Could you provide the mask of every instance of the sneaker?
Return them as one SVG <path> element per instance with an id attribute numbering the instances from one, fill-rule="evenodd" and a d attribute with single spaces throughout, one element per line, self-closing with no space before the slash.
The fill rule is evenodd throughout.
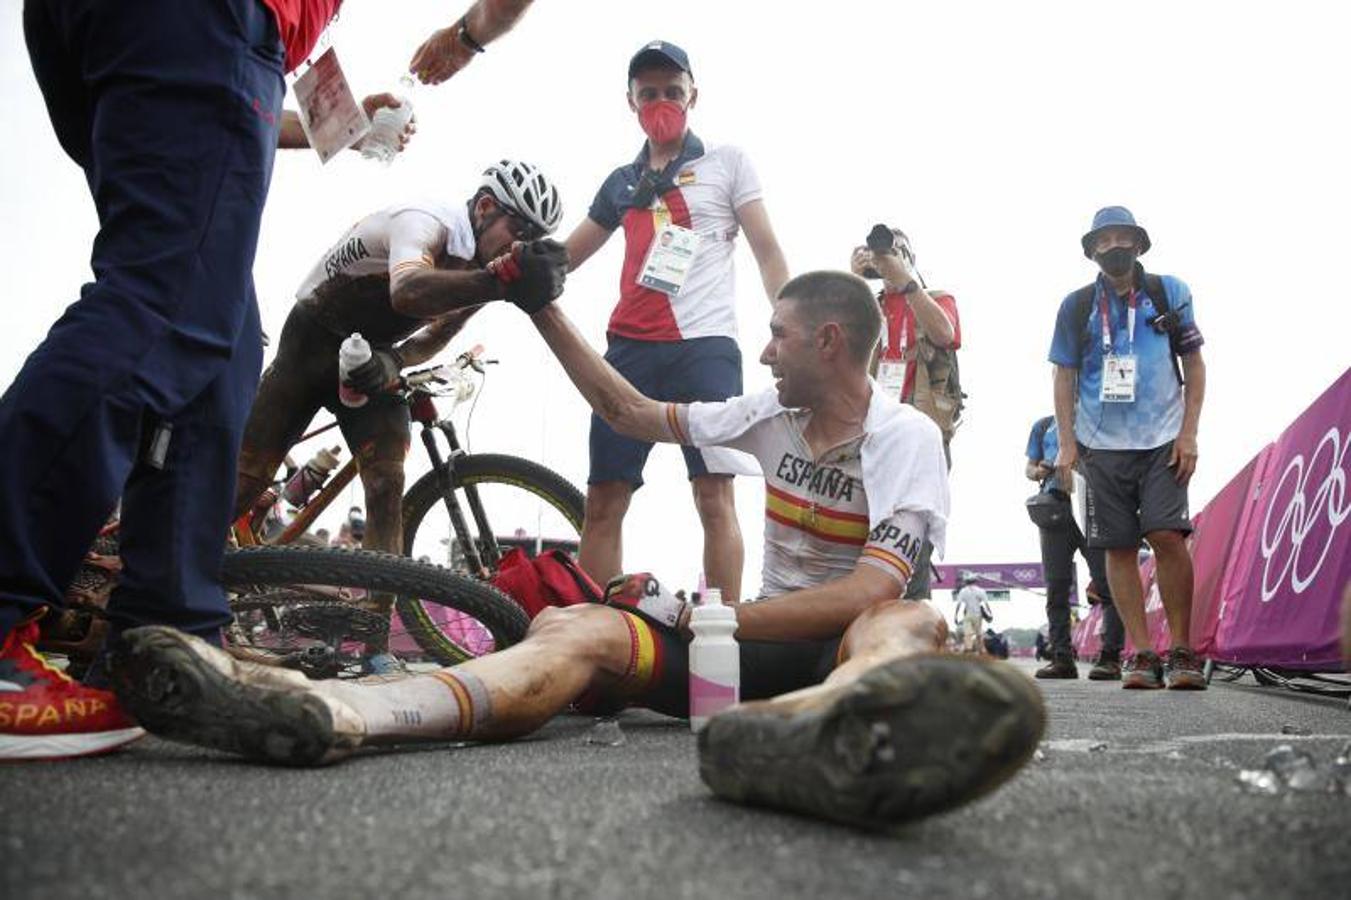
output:
<path id="1" fill-rule="evenodd" d="M 1066 654 L 1055 654 L 1049 664 L 1035 671 L 1035 677 L 1039 679 L 1075 679 L 1079 678 L 1077 666 L 1072 657 Z"/>
<path id="2" fill-rule="evenodd" d="M 1090 670 L 1087 677 L 1091 680 L 1122 680 L 1122 668 L 1119 653 L 1104 653 L 1100 654 L 1094 665 Z"/>
<path id="3" fill-rule="evenodd" d="M 34 619 L 15 626 L 0 647 L 0 760 L 69 758 L 107 752 L 139 738 L 146 732 L 127 716 L 112 692 L 84 686 L 50 664 L 35 648 L 40 628 Z"/>
<path id="4" fill-rule="evenodd" d="M 316 690 L 316 685 L 299 672 L 242 661 L 198 638 L 168 627 L 151 626 L 128 630 L 110 654 L 110 670 L 116 694 L 148 731 L 164 737 L 245 756 L 262 761 L 291 765 L 321 765 L 345 757 L 359 745 L 366 729 L 360 718 L 349 706 Z"/>
<path id="5" fill-rule="evenodd" d="M 1208 686 L 1202 668 L 1201 662 L 1192 649 L 1185 647 L 1174 647 L 1168 652 L 1165 667 L 1165 676 L 1167 688 L 1175 690 L 1205 690 Z"/>
<path id="6" fill-rule="evenodd" d="M 765 701 L 742 704 L 713 717 L 699 736 L 700 776 L 716 795 L 731 801 L 767 806 L 867 829 L 882 829 L 953 808 L 987 793 L 1012 776 L 1034 754 L 1047 720 L 1041 697 L 1033 682 L 1009 664 L 950 655 L 934 655 L 894 660 L 871 669 L 854 682 L 812 694 L 796 702 Z"/>
<path id="7" fill-rule="evenodd" d="M 1132 655 L 1124 668 L 1122 683 L 1123 689 L 1158 689 L 1163 687 L 1163 677 L 1162 664 L 1158 656 L 1151 651 L 1140 651 Z"/>

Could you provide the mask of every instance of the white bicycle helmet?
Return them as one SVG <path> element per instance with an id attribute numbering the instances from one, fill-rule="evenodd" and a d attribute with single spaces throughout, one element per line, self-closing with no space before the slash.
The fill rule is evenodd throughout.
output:
<path id="1" fill-rule="evenodd" d="M 557 188 L 537 167 L 522 161 L 504 159 L 485 170 L 480 187 L 486 190 L 504 207 L 518 214 L 538 227 L 547 235 L 555 231 L 562 217 L 562 207 Z"/>

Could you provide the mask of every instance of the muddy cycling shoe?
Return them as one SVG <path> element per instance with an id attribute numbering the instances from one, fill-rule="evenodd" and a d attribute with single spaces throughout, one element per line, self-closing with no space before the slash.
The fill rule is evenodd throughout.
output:
<path id="1" fill-rule="evenodd" d="M 1031 680 L 1006 663 L 946 655 L 933 655 L 891 661 L 869 670 L 855 682 L 795 699 L 742 704 L 712 718 L 699 737 L 700 775 L 716 795 L 728 800 L 781 809 L 866 829 L 883 829 L 957 807 L 994 789 L 1013 775 L 1034 753 L 1047 720 L 1040 693 Z"/>
<path id="2" fill-rule="evenodd" d="M 233 753 L 266 762 L 299 766 L 323 765 L 345 757 L 359 745 L 366 729 L 361 719 L 349 706 L 320 692 L 314 683 L 298 672 L 241 661 L 195 637 L 167 627 L 153 626 L 128 630 L 110 655 L 112 686 L 123 705 L 149 732 L 166 738 Z"/>

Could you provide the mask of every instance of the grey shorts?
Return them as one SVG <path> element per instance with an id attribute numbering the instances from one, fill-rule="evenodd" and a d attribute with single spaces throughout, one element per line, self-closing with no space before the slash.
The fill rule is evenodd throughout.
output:
<path id="1" fill-rule="evenodd" d="M 1180 485 L 1168 463 L 1173 445 L 1169 443 L 1151 450 L 1096 450 L 1079 445 L 1081 471 L 1087 483 L 1087 542 L 1090 547 L 1101 548 L 1136 547 L 1144 535 L 1156 531 L 1176 531 L 1188 534 L 1192 531 L 1186 487 Z"/>

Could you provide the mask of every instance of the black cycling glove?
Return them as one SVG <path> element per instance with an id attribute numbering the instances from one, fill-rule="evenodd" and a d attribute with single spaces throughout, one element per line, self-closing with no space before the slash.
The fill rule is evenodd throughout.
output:
<path id="1" fill-rule="evenodd" d="M 540 239 L 527 244 L 519 242 L 513 244 L 510 250 L 490 262 L 487 268 L 505 287 L 506 298 L 526 313 L 534 314 L 563 293 L 568 267 L 568 254 L 564 245 L 551 239 Z"/>
<path id="2" fill-rule="evenodd" d="M 404 362 L 396 349 L 375 349 L 370 359 L 349 372 L 345 383 L 353 389 L 368 396 L 373 396 L 397 387 Z"/>

